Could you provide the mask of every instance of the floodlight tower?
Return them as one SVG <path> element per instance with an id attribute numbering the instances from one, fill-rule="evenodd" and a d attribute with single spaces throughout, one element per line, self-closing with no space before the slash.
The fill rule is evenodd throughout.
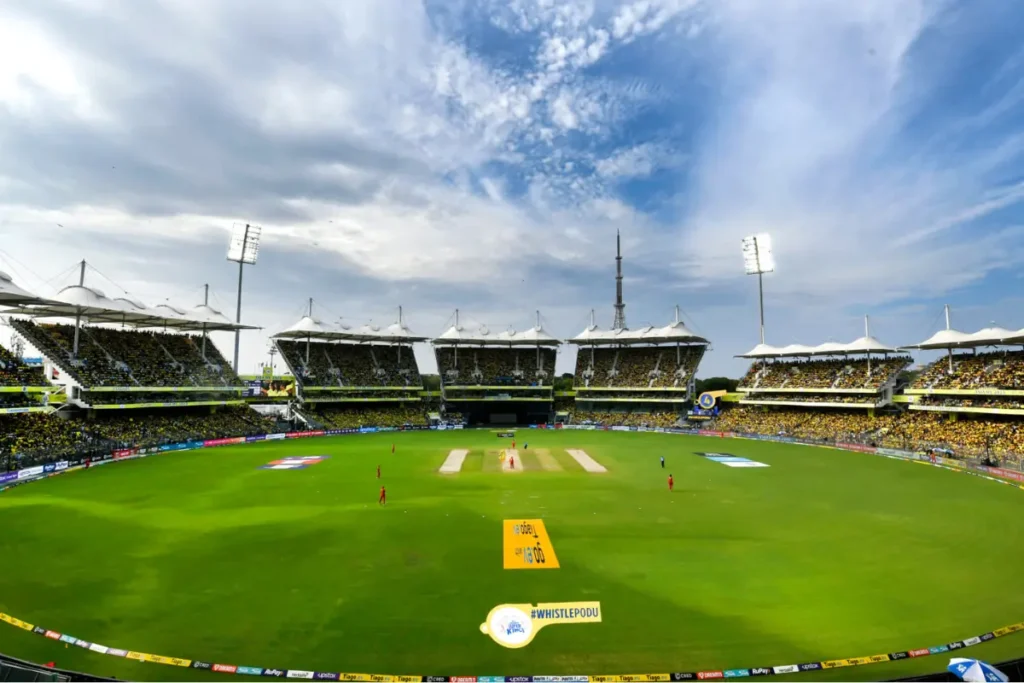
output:
<path id="1" fill-rule="evenodd" d="M 757 274 L 758 278 L 760 322 L 760 343 L 764 344 L 765 340 L 764 325 L 763 281 L 763 274 L 773 272 L 775 267 L 772 249 L 771 236 L 766 233 L 762 233 L 746 237 L 742 241 L 745 270 L 747 275 Z"/>
<path id="2" fill-rule="evenodd" d="M 244 265 L 254 265 L 257 259 L 262 228 L 258 226 L 236 223 L 233 228 L 227 259 L 239 263 L 239 269 L 236 314 L 236 325 L 241 323 L 241 308 L 243 275 Z M 236 329 L 235 333 L 234 356 L 234 372 L 239 373 L 239 360 L 240 330 Z"/>

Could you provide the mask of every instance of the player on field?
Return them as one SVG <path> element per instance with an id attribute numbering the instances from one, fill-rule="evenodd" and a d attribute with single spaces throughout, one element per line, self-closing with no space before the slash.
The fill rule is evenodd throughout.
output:
<path id="1" fill-rule="evenodd" d="M 395 444 L 393 443 L 392 445 L 391 452 L 394 453 L 395 453 Z"/>
<path id="2" fill-rule="evenodd" d="M 379 505 L 386 505 L 386 490 L 383 485 L 380 490 Z"/>
<path id="3" fill-rule="evenodd" d="M 668 487 L 670 491 L 671 492 L 672 492 L 674 488 L 674 480 L 672 474 L 669 474 L 668 481 Z"/>
<path id="4" fill-rule="evenodd" d="M 509 466 L 511 470 L 514 470 L 515 468 L 514 456 L 509 455 Z"/>
<path id="5" fill-rule="evenodd" d="M 381 467 L 382 466 L 378 465 L 376 475 L 379 480 L 381 477 Z"/>
<path id="6" fill-rule="evenodd" d="M 661 468 L 664 469 L 665 467 L 665 460 L 664 456 L 661 456 L 660 460 Z"/>

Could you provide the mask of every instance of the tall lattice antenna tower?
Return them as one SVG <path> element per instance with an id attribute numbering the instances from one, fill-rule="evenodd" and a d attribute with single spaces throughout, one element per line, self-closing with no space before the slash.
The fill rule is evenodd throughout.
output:
<path id="1" fill-rule="evenodd" d="M 617 247 L 616 264 L 616 301 L 614 307 L 614 316 L 613 329 L 618 330 L 626 329 L 625 309 L 625 305 L 623 301 L 623 295 L 622 280 L 623 282 L 622 270 L 621 237 L 617 230 L 616 243 Z"/>

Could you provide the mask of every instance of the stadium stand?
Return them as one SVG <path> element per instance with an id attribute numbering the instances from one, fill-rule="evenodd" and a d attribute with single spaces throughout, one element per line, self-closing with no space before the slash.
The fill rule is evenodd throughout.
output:
<path id="1" fill-rule="evenodd" d="M 994 416 L 962 416 L 954 421 L 939 413 L 904 412 L 884 413 L 873 416 L 865 411 L 838 411 L 822 412 L 809 408 L 762 408 L 750 406 L 741 406 L 723 411 L 714 428 L 726 431 L 792 437 L 833 442 L 844 441 L 873 444 L 877 446 L 913 450 L 944 447 L 963 457 L 996 457 L 1004 464 L 1020 467 L 1024 446 L 1024 422 L 1010 418 L 1001 419 Z"/>
<path id="2" fill-rule="evenodd" d="M 320 404 L 311 410 L 304 410 L 302 414 L 308 417 L 318 428 L 337 429 L 353 429 L 363 427 L 400 427 L 410 425 L 427 425 L 426 415 L 418 405 L 407 406 L 403 405 L 384 405 Z"/>
<path id="3" fill-rule="evenodd" d="M 961 390 L 965 391 L 993 389 L 998 390 L 1024 390 L 1024 351 L 1001 350 L 992 352 L 952 354 L 952 370 L 950 370 L 950 358 L 939 359 L 925 368 L 912 385 L 911 389 L 926 391 L 944 389 Z"/>
<path id="4" fill-rule="evenodd" d="M 307 343 L 278 339 L 277 345 L 296 378 L 305 387 L 422 387 L 422 381 L 411 344 L 370 344 L 309 342 L 307 363 Z"/>
<path id="5" fill-rule="evenodd" d="M 751 366 L 741 381 L 738 389 L 749 391 L 771 389 L 859 389 L 880 391 L 884 385 L 892 381 L 914 361 L 909 355 L 870 360 L 864 359 L 839 358 L 818 360 L 781 360 L 769 363 L 756 363 Z"/>
<path id="6" fill-rule="evenodd" d="M 623 426 L 652 428 L 656 427 L 665 428 L 675 427 L 679 425 L 680 419 L 678 412 L 667 408 L 662 410 L 641 410 L 614 412 L 602 412 L 577 410 L 570 413 L 570 424 L 586 424 L 604 426 Z"/>
<path id="7" fill-rule="evenodd" d="M 576 398 L 571 421 L 596 424 L 643 427 L 672 427 L 678 424 L 680 416 L 690 405 L 694 388 L 696 370 L 708 346 L 708 341 L 692 333 L 680 320 L 680 313 L 677 306 L 674 321 L 665 327 L 646 327 L 636 330 L 621 329 L 603 330 L 596 325 L 591 314 L 591 324 L 569 342 L 578 347 L 573 380 Z"/>
<path id="8" fill-rule="evenodd" d="M 514 347 L 508 348 L 463 347 L 438 347 L 436 353 L 439 372 L 446 386 L 542 386 L 549 384 L 554 375 L 556 351 L 552 348 L 531 349 Z"/>
<path id="9" fill-rule="evenodd" d="M 577 356 L 574 379 L 577 388 L 603 387 L 640 388 L 686 388 L 689 381 L 693 377 L 704 352 L 704 346 L 684 346 L 678 354 L 675 345 L 667 348 L 651 347 L 594 348 L 590 351 L 581 351 Z"/>
<path id="10" fill-rule="evenodd" d="M 125 411 L 99 412 L 93 419 L 80 423 L 83 431 L 99 439 L 114 443 L 118 448 L 133 447 L 146 447 L 187 441 L 257 435 L 270 432 L 273 424 L 246 406 L 219 408 L 216 412 L 200 408 L 153 411 Z"/>
<path id="11" fill-rule="evenodd" d="M 103 445 L 99 439 L 85 430 L 83 423 L 44 413 L 29 413 L 31 414 L 0 415 L 0 469 L 13 470 L 71 457 Z"/>
<path id="12" fill-rule="evenodd" d="M 537 424 L 549 422 L 552 416 L 557 349 L 560 342 L 545 331 L 538 311 L 535 326 L 521 332 L 509 330 L 493 335 L 484 324 L 468 329 L 461 324 L 457 310 L 454 324 L 438 337 L 431 341 L 440 378 L 442 401 L 447 411 L 461 413 L 466 424 L 505 423 Z"/>
<path id="13" fill-rule="evenodd" d="M 201 338 L 195 335 L 81 326 L 78 355 L 73 354 L 74 326 L 65 324 L 40 325 L 32 321 L 12 319 L 10 325 L 59 368 L 85 387 L 241 387 L 242 383 L 213 343 L 207 342 L 204 357 L 201 346 Z"/>
<path id="14" fill-rule="evenodd" d="M 247 407 L 224 407 L 212 413 L 207 409 L 182 409 L 155 411 L 104 411 L 88 419 L 83 414 L 73 417 L 37 413 L 0 416 L 0 469 L 18 469 L 57 460 L 87 457 L 120 448 L 153 446 L 188 441 L 264 434 L 270 432 L 274 424 Z"/>

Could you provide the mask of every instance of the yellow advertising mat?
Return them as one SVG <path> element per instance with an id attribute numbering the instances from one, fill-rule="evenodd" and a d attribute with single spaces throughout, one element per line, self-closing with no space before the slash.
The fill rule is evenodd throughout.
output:
<path id="1" fill-rule="evenodd" d="M 543 521 L 539 519 L 527 520 L 503 520 L 503 569 L 554 569 L 560 566 Z"/>
<path id="2" fill-rule="evenodd" d="M 515 604 L 498 605 L 490 611 L 485 622 L 480 625 L 480 631 L 489 636 L 498 644 L 504 647 L 515 649 L 524 647 L 530 644 L 538 631 L 548 625 L 563 624 L 599 623 L 602 621 L 600 602 L 561 602 L 563 603 Z"/>

